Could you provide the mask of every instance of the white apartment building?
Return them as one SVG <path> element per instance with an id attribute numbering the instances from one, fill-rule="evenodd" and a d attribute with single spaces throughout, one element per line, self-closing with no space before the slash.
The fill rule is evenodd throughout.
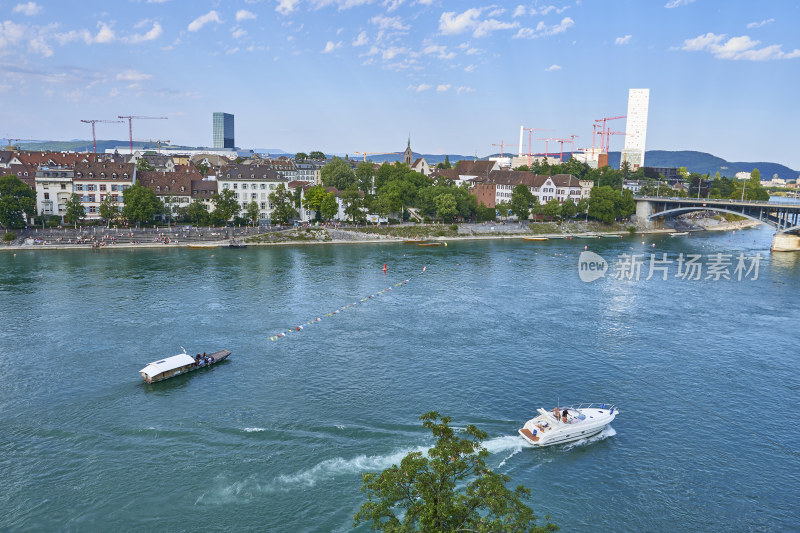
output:
<path id="1" fill-rule="evenodd" d="M 62 220 L 66 212 L 66 204 L 73 192 L 73 185 L 74 171 L 71 167 L 59 166 L 41 166 L 37 171 L 35 177 L 36 205 L 36 214 L 48 216 L 59 216 Z"/>
<path id="2" fill-rule="evenodd" d="M 236 199 L 239 203 L 243 212 L 253 200 L 260 206 L 259 219 L 269 219 L 273 208 L 269 201 L 269 195 L 277 189 L 279 184 L 288 185 L 289 181 L 274 170 L 260 165 L 234 165 L 223 168 L 217 175 L 218 191 L 232 190 Z"/>

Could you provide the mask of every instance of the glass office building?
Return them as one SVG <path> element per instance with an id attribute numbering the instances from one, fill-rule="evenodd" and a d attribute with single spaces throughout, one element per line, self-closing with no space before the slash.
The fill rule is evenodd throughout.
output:
<path id="1" fill-rule="evenodd" d="M 235 147 L 234 134 L 234 114 L 219 112 L 213 112 L 213 148 L 228 148 L 232 149 Z"/>

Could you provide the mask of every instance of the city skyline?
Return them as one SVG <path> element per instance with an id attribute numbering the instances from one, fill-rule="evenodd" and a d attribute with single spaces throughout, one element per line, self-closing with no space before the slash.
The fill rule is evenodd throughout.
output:
<path id="1" fill-rule="evenodd" d="M 516 145 L 519 127 L 553 129 L 546 136 L 578 135 L 576 147 L 590 147 L 594 119 L 626 114 L 628 88 L 650 87 L 647 148 L 653 150 L 699 150 L 733 161 L 772 161 L 800 170 L 800 155 L 793 150 L 795 107 L 792 103 L 800 66 L 800 42 L 794 31 L 800 7 L 782 0 L 762 7 L 741 1 L 710 5 L 700 0 L 666 0 L 657 3 L 517 2 L 480 3 L 431 0 L 295 0 L 185 3 L 166 0 L 133 0 L 112 5 L 90 0 L 78 10 L 54 1 L 0 2 L 0 66 L 6 74 L 0 85 L 0 102 L 4 103 L 3 137 L 41 139 L 91 139 L 89 128 L 81 119 L 111 119 L 119 115 L 169 116 L 169 120 L 133 122 L 134 139 L 171 139 L 174 144 L 208 145 L 211 133 L 207 114 L 217 108 L 237 116 L 237 146 L 337 153 L 401 151 L 409 133 L 416 153 L 497 153 L 496 144 Z M 125 124 L 98 124 L 97 139 L 127 139 Z M 611 151 L 621 151 L 624 140 L 611 137 Z M 544 151 L 542 141 L 533 150 Z"/>

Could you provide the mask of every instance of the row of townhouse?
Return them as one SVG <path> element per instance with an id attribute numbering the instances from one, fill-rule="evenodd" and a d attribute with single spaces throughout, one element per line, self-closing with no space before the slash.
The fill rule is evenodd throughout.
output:
<path id="1" fill-rule="evenodd" d="M 587 198 L 594 182 L 578 180 L 575 176 L 564 174 L 549 176 L 536 175 L 526 171 L 494 170 L 485 178 L 473 179 L 470 191 L 476 198 L 478 203 L 491 208 L 502 202 L 510 203 L 514 188 L 520 185 L 525 185 L 537 199 L 539 203 L 543 204 L 555 199 L 561 203 L 570 198 L 575 204 L 582 198 Z"/>

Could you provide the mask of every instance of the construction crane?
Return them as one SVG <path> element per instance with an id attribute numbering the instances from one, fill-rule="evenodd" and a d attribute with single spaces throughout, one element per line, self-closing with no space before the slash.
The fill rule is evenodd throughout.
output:
<path id="1" fill-rule="evenodd" d="M 529 147 L 527 155 L 528 157 L 528 166 L 530 167 L 532 163 L 532 133 L 535 131 L 555 131 L 551 129 L 533 128 L 527 128 L 521 127 L 520 144 L 521 149 L 521 143 L 522 135 L 523 131 L 529 131 Z M 519 155 L 522 156 L 521 152 Z"/>
<path id="2" fill-rule="evenodd" d="M 559 163 L 563 163 L 563 144 L 565 143 L 569 143 L 573 142 L 573 139 L 568 138 L 564 138 L 562 139 L 551 139 L 554 140 L 560 143 L 560 156 Z"/>
<path id="3" fill-rule="evenodd" d="M 365 152 L 355 151 L 352 153 L 357 154 L 359 154 L 363 156 L 363 161 L 366 162 L 367 160 L 367 156 L 370 155 L 384 155 L 399 154 L 399 152 Z"/>
<path id="4" fill-rule="evenodd" d="M 535 140 L 542 140 L 546 142 L 545 158 L 548 157 L 549 153 L 549 144 L 548 144 L 550 140 L 556 140 L 558 139 L 550 138 L 538 138 Z"/>
<path id="5" fill-rule="evenodd" d="M 570 140 L 571 145 L 570 156 L 571 160 L 573 158 L 574 148 L 574 139 L 579 137 L 578 135 L 572 134 L 570 135 L 571 141 Z"/>
<path id="6" fill-rule="evenodd" d="M 81 119 L 81 122 L 91 124 L 92 128 L 93 148 L 93 153 L 97 154 L 96 146 L 95 124 L 99 122 L 102 123 L 123 123 L 123 120 L 109 120 L 93 119 L 87 120 Z"/>
<path id="7" fill-rule="evenodd" d="M 118 116 L 117 118 L 123 119 L 127 119 L 129 123 L 129 131 L 130 149 L 130 153 L 133 154 L 133 147 L 132 124 L 132 119 L 168 119 L 168 117 L 162 117 L 140 116 Z"/>
<path id="8" fill-rule="evenodd" d="M 162 142 L 166 144 L 170 143 L 172 141 L 170 140 L 165 140 L 159 139 L 155 140 L 151 139 L 143 140 L 145 139 L 140 139 L 135 141 L 136 142 L 140 142 L 144 143 L 146 142 L 153 143 L 153 142 L 157 143 L 158 149 L 159 154 L 160 152 L 161 144 Z"/>
<path id="9" fill-rule="evenodd" d="M 610 131 L 610 130 L 606 132 L 606 140 L 605 147 L 606 145 L 606 150 L 607 152 L 610 145 L 610 135 L 626 135 L 626 133 L 625 132 L 615 131 Z"/>
<path id="10" fill-rule="evenodd" d="M 601 141 L 601 151 L 607 151 L 607 147 L 603 150 L 603 140 L 606 135 L 606 130 L 607 132 L 606 125 L 607 121 L 615 120 L 619 119 L 626 118 L 626 116 L 616 116 L 614 117 L 606 117 L 599 119 L 595 119 L 595 123 L 602 122 Z"/>
<path id="11" fill-rule="evenodd" d="M 501 160 L 503 157 L 504 143 L 505 142 L 501 140 L 501 142 L 499 145 L 493 143 L 492 146 L 500 146 L 501 150 L 500 151 L 500 156 Z"/>
<path id="12" fill-rule="evenodd" d="M 20 141 L 27 141 L 34 142 L 38 140 L 32 139 L 11 138 L 7 138 L 8 144 L 7 148 L 13 150 L 14 148 L 14 143 Z"/>

